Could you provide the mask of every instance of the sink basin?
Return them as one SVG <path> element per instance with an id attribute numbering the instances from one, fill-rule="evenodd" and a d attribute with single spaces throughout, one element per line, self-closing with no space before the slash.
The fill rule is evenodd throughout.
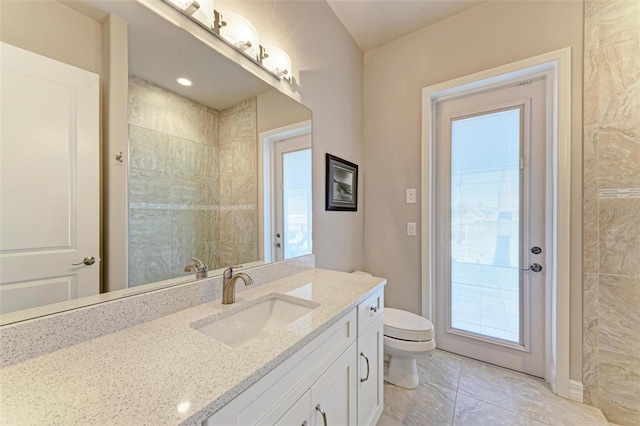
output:
<path id="1" fill-rule="evenodd" d="M 206 318 L 190 325 L 195 329 L 233 348 L 242 348 L 267 337 L 275 331 L 283 328 L 314 309 L 318 304 L 308 306 L 313 302 L 298 300 L 292 297 L 279 297 L 274 295 L 264 300 L 256 302 L 236 312 L 220 317 L 215 316 Z"/>

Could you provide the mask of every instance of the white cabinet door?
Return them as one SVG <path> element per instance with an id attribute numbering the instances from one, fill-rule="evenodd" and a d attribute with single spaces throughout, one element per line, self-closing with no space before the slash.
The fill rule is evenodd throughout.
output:
<path id="1" fill-rule="evenodd" d="M 311 399 L 313 412 L 311 424 L 315 426 L 352 425 L 356 424 L 356 412 L 357 408 L 356 391 L 356 343 L 353 343 L 336 361 L 314 384 L 311 388 Z"/>
<path id="2" fill-rule="evenodd" d="M 97 75 L 1 42 L 0 177 L 0 313 L 6 313 L 99 293 L 99 196 L 99 80 Z M 96 261 L 90 265 L 82 264 L 83 258 L 94 257 Z"/>
<path id="3" fill-rule="evenodd" d="M 306 426 L 310 423 L 311 403 L 311 393 L 309 389 L 275 424 L 283 426 Z"/>
<path id="4" fill-rule="evenodd" d="M 381 415 L 383 407 L 383 318 L 379 317 L 358 339 L 358 375 L 357 380 L 358 392 L 357 407 L 358 425 L 375 425 Z"/>

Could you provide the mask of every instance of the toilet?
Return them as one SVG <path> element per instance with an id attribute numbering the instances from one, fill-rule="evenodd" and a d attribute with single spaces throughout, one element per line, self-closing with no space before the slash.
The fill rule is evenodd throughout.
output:
<path id="1" fill-rule="evenodd" d="M 389 368 L 383 379 L 392 384 L 408 389 L 413 389 L 418 386 L 419 380 L 417 368 L 416 357 L 426 355 L 436 348 L 434 336 L 433 324 L 424 317 L 402 310 L 385 307 L 383 312 L 384 320 L 384 335 L 383 339 L 385 360 L 389 360 Z"/>
<path id="2" fill-rule="evenodd" d="M 434 336 L 433 324 L 424 317 L 402 310 L 385 307 L 383 312 L 384 332 L 383 343 L 384 359 L 390 363 L 383 379 L 392 384 L 408 389 L 413 389 L 419 385 L 416 357 L 428 354 L 436 348 Z M 354 274 L 370 276 L 370 274 L 360 271 L 353 271 Z"/>

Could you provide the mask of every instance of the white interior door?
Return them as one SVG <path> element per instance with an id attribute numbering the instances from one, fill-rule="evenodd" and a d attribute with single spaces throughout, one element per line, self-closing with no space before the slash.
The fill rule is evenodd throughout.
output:
<path id="1" fill-rule="evenodd" d="M 541 79 L 486 92 L 443 101 L 436 105 L 436 245 L 439 249 L 436 264 L 436 291 L 437 305 L 435 329 L 439 348 L 537 376 L 544 377 L 545 323 L 545 144 L 545 80 Z"/>
<path id="2" fill-rule="evenodd" d="M 312 253 L 312 163 L 311 132 L 292 136 L 276 142 L 274 146 L 274 183 L 276 187 L 273 192 L 274 196 L 275 218 L 273 239 L 274 245 L 275 260 L 282 260 Z"/>
<path id="3" fill-rule="evenodd" d="M 1 76 L 0 203 L 0 314 L 96 294 L 100 291 L 99 265 L 99 79 L 97 75 L 9 45 L 1 43 Z M 83 264 L 84 258 L 92 258 L 96 261 L 90 265 Z"/>

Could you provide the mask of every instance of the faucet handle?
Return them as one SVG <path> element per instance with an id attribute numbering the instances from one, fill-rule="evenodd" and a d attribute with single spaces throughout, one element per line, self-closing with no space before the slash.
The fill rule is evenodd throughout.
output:
<path id="1" fill-rule="evenodd" d="M 234 265 L 228 268 L 230 271 L 232 276 L 235 270 L 243 267 L 243 265 Z"/>
<path id="2" fill-rule="evenodd" d="M 193 257 L 191 259 L 195 262 L 199 270 L 200 269 L 204 269 L 204 268 L 208 269 L 208 267 L 204 262 L 197 258 Z"/>

